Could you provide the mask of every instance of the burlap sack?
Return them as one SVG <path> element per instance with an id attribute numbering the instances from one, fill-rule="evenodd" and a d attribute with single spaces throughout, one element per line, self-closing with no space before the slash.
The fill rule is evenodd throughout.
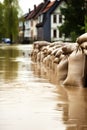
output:
<path id="1" fill-rule="evenodd" d="M 56 57 L 53 61 L 54 63 L 58 64 L 60 60 L 60 59 Z"/>
<path id="2" fill-rule="evenodd" d="M 32 61 L 37 61 L 37 55 L 39 51 L 38 49 L 34 49 L 32 52 L 32 53 L 31 57 Z"/>
<path id="3" fill-rule="evenodd" d="M 85 56 L 82 52 L 81 50 L 78 50 L 77 54 L 75 50 L 69 57 L 68 62 L 68 73 L 67 77 L 63 83 L 64 85 L 75 86 L 84 86 L 84 77 L 85 73 L 84 75 L 85 65 Z"/>
<path id="4" fill-rule="evenodd" d="M 46 56 L 43 60 L 43 64 L 47 67 L 49 67 L 50 61 L 50 55 Z"/>
<path id="5" fill-rule="evenodd" d="M 51 53 L 51 55 L 55 55 L 59 49 L 60 48 L 58 48 L 54 49 Z"/>
<path id="6" fill-rule="evenodd" d="M 81 44 L 84 42 L 87 42 L 87 33 L 85 33 L 83 34 L 77 38 L 76 42 L 80 45 Z"/>
<path id="7" fill-rule="evenodd" d="M 66 45 L 62 47 L 63 54 L 67 55 L 72 53 L 77 47 L 77 43 L 66 43 Z"/>
<path id="8" fill-rule="evenodd" d="M 55 57 L 60 57 L 60 56 L 63 52 L 61 48 L 59 48 L 55 55 Z"/>
<path id="9" fill-rule="evenodd" d="M 41 58 L 41 52 L 38 52 L 37 55 L 37 62 L 40 62 Z"/>
<path id="10" fill-rule="evenodd" d="M 35 41 L 34 43 L 33 41 L 34 50 L 36 48 L 40 50 L 41 50 L 43 46 L 48 46 L 50 43 L 46 41 Z"/>
<path id="11" fill-rule="evenodd" d="M 80 46 L 81 48 L 86 49 L 87 49 L 87 42 L 83 42 Z"/>
<path id="12" fill-rule="evenodd" d="M 50 47 L 47 51 L 47 53 L 48 55 L 52 53 L 53 49 L 53 48 Z"/>
<path id="13" fill-rule="evenodd" d="M 64 81 L 67 76 L 68 70 L 68 61 L 67 57 L 64 57 L 59 63 L 57 66 L 57 71 L 56 69 L 57 73 L 58 82 Z"/>

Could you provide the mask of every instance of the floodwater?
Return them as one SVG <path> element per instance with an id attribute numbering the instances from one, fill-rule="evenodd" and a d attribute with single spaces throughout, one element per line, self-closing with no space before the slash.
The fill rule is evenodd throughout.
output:
<path id="1" fill-rule="evenodd" d="M 87 88 L 71 87 L 64 87 L 59 85 L 57 81 L 57 78 L 55 74 L 52 70 L 47 69 L 41 64 L 37 64 L 32 62 L 30 56 L 29 56 L 32 46 L 30 45 L 18 45 L 14 46 L 0 46 L 0 130 L 87 130 Z"/>

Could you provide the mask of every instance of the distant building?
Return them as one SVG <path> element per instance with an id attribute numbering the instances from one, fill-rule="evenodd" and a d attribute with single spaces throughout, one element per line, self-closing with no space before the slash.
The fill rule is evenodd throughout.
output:
<path id="1" fill-rule="evenodd" d="M 18 38 L 19 42 L 23 43 L 21 42 L 23 42 L 25 38 L 24 39 L 25 27 L 25 22 L 28 15 L 28 13 L 24 14 L 19 20 L 19 35 L 18 36 L 19 40 Z"/>
<path id="2" fill-rule="evenodd" d="M 30 41 L 38 40 L 53 41 L 64 40 L 64 35 L 59 31 L 58 27 L 62 25 L 64 21 L 64 16 L 62 16 L 60 8 L 66 6 L 66 4 L 65 0 L 56 0 L 51 2 L 50 0 L 44 0 L 44 2 L 39 4 L 38 6 L 34 5 L 34 9 L 32 10 L 30 10 L 30 8 L 28 13 L 24 15 L 24 21 L 20 21 L 19 28 L 23 29 L 21 30 L 20 31 L 20 35 L 21 33 L 24 40 L 29 42 Z"/>
<path id="3" fill-rule="evenodd" d="M 64 40 L 64 35 L 62 34 L 61 33 L 58 28 L 58 26 L 62 25 L 63 21 L 64 23 L 63 17 L 65 17 L 61 15 L 61 13 L 60 8 L 66 6 L 66 2 L 64 0 L 60 0 L 60 1 L 55 0 L 55 1 L 50 2 L 50 0 L 48 4 L 43 10 L 40 14 L 38 18 L 38 24 L 36 25 L 37 29 L 37 39 L 40 40 L 53 41 Z"/>
<path id="4" fill-rule="evenodd" d="M 43 6 L 43 3 L 39 4 L 38 6 L 34 5 L 34 10 L 30 11 L 29 12 L 29 13 L 26 19 L 25 24 L 25 37 L 28 37 L 30 41 L 37 40 L 37 30 L 36 25 L 38 21 L 38 15 L 40 11 Z"/>

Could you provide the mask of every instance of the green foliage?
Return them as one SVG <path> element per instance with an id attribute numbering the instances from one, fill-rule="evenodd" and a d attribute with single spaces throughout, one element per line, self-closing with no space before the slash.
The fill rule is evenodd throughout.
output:
<path id="1" fill-rule="evenodd" d="M 4 27 L 4 6 L 1 2 L 0 5 L 0 42 L 1 40 L 2 39 L 4 35 L 4 30 L 5 32 Z"/>
<path id="2" fill-rule="evenodd" d="M 85 32 L 87 32 L 87 16 L 85 14 Z"/>
<path id="3" fill-rule="evenodd" d="M 76 42 L 77 35 L 76 32 L 71 32 L 70 35 L 72 42 Z"/>
<path id="4" fill-rule="evenodd" d="M 5 33 L 6 37 L 9 37 L 10 38 L 12 42 L 16 40 L 18 33 L 18 8 L 19 10 L 18 1 L 16 0 L 4 0 L 4 19 L 5 23 L 4 21 L 5 29 L 6 30 Z"/>
<path id="5" fill-rule="evenodd" d="M 63 33 L 64 33 L 66 37 L 71 37 L 71 35 L 74 39 L 75 36 L 78 36 L 82 34 L 83 32 L 84 34 L 84 30 L 82 30 L 82 26 L 84 26 L 84 18 L 85 12 L 83 6 L 84 8 L 84 0 L 67 0 L 67 4 L 66 8 L 61 8 L 61 12 L 64 16 L 65 17 L 64 20 L 65 21 L 61 27 L 59 28 L 62 32 Z"/>

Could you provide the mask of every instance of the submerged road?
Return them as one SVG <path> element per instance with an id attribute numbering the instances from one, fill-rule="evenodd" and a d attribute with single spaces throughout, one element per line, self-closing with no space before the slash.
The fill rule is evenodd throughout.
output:
<path id="1" fill-rule="evenodd" d="M 58 85 L 56 76 L 54 74 L 51 70 L 47 70 L 42 64 L 37 64 L 32 62 L 30 57 L 29 54 L 33 46 L 29 45 L 18 45 L 16 46 L 0 46 L 0 130 L 87 130 L 87 88 L 71 87 L 67 87 L 65 88 L 59 85 Z"/>

